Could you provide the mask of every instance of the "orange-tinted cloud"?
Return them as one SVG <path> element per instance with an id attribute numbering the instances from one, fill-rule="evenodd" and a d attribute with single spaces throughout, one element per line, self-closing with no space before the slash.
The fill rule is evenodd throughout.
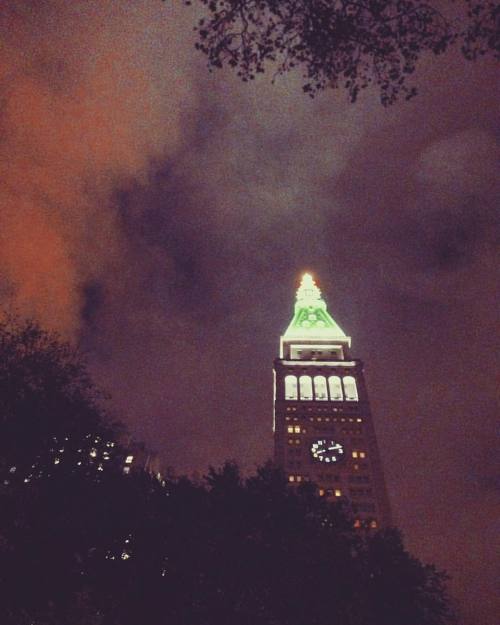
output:
<path id="1" fill-rule="evenodd" d="M 61 2 L 36 7 L 30 2 L 17 2 L 0 17 L 0 28 L 5 45 L 0 53 L 0 88 L 3 104 L 1 119 L 2 139 L 0 146 L 0 223 L 2 242 L 0 253 L 1 290 L 24 313 L 36 315 L 42 322 L 71 336 L 79 327 L 81 283 L 120 263 L 123 242 L 116 221 L 116 209 L 112 193 L 121 182 L 131 179 L 147 179 L 151 161 L 173 155 L 179 144 L 181 107 L 187 103 L 188 78 L 183 78 L 182 62 L 168 64 L 168 50 L 179 52 L 179 43 L 163 6 L 157 7 L 149 3 L 123 3 L 118 9 L 110 3 Z M 162 67 L 156 67 L 157 51 L 147 42 L 152 30 L 158 30 L 164 47 L 161 54 Z"/>

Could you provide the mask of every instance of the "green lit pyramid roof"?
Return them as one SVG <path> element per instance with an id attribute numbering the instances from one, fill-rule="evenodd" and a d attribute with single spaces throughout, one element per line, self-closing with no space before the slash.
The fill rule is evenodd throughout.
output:
<path id="1" fill-rule="evenodd" d="M 306 273 L 302 278 L 301 283 L 297 291 L 296 300 L 294 311 L 294 316 L 283 337 L 284 340 L 300 338 L 305 340 L 312 339 L 334 339 L 347 341 L 350 340 L 328 312 L 326 303 L 322 297 L 321 292 L 311 275 Z"/>

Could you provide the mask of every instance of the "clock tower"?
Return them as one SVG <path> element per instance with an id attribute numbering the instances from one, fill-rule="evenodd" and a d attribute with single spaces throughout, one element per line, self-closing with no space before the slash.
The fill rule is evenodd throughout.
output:
<path id="1" fill-rule="evenodd" d="M 355 520 L 355 526 L 373 529 L 390 524 L 390 510 L 363 373 L 363 363 L 350 355 L 351 340 L 329 314 L 320 290 L 311 275 L 305 273 L 297 293 L 293 319 L 280 341 L 280 355 L 274 364 L 275 385 L 274 402 L 274 454 L 277 465 L 283 468 L 290 483 L 295 485 L 309 480 L 318 486 L 319 494 L 332 500 L 348 500 Z"/>

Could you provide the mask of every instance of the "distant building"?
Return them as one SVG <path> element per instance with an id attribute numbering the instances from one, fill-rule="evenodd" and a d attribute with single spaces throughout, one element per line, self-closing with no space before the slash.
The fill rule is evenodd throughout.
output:
<path id="1" fill-rule="evenodd" d="M 350 357 L 351 340 L 328 313 L 326 304 L 311 275 L 305 273 L 297 293 L 293 319 L 280 341 L 280 356 L 274 363 L 275 385 L 274 410 L 274 446 L 275 462 L 284 469 L 290 484 L 299 484 L 307 480 L 317 484 L 320 495 L 335 500 L 349 500 L 356 527 L 376 528 L 390 524 L 390 510 L 361 361 Z"/>
<path id="2" fill-rule="evenodd" d="M 148 450 L 144 444 L 136 442 L 130 435 L 125 442 L 123 440 L 125 453 L 122 455 L 123 471 L 126 474 L 137 471 L 145 471 L 161 480 L 163 472 L 160 460 L 157 454 Z"/>

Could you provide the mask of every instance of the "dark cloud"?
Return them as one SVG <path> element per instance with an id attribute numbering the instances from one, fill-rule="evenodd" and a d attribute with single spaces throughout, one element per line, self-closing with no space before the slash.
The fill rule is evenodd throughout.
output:
<path id="1" fill-rule="evenodd" d="M 270 86 L 268 76 L 249 86 L 224 73 L 208 74 L 190 39 L 195 16 L 189 10 L 152 2 L 60 3 L 13 2 L 0 19 L 5 46 L 0 56 L 1 124 L 0 297 L 78 341 L 88 352 L 96 376 L 113 395 L 113 406 L 137 436 L 156 449 L 167 463 L 185 472 L 235 457 L 249 470 L 271 454 L 272 366 L 280 335 L 289 321 L 298 274 L 307 268 L 317 275 L 335 319 L 353 338 L 353 353 L 365 360 L 381 450 L 396 518 L 416 553 L 451 570 L 455 595 L 461 599 L 465 625 L 495 625 L 495 564 L 492 548 L 500 504 L 494 439 L 496 428 L 498 269 L 498 131 L 495 68 L 490 63 L 467 64 L 456 55 L 424 59 L 417 77 L 421 93 L 415 101 L 383 110 L 369 92 L 353 107 L 342 94 L 326 93 L 313 101 L 301 96 L 299 77 L 289 76 Z"/>

